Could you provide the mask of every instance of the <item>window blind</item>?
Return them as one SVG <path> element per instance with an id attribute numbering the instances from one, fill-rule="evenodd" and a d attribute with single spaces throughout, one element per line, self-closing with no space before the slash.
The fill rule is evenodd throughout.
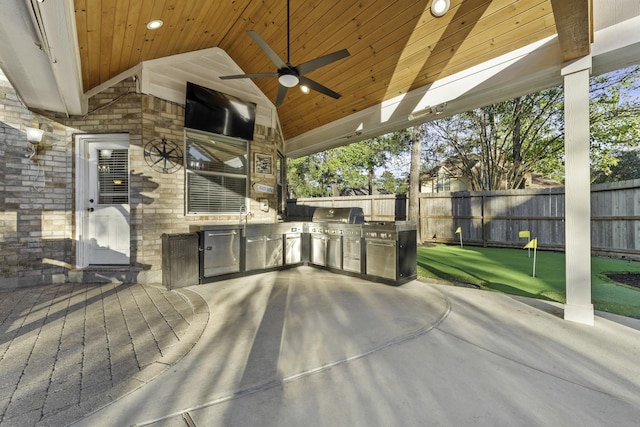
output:
<path id="1" fill-rule="evenodd" d="M 188 209 L 189 213 L 235 213 L 239 212 L 241 207 L 245 205 L 246 189 L 246 177 L 235 177 L 219 175 L 207 175 L 196 173 L 189 171 L 187 174 L 187 198 Z"/>
<path id="2" fill-rule="evenodd" d="M 129 203 L 129 185 L 128 149 L 98 150 L 98 204 L 125 204 Z"/>

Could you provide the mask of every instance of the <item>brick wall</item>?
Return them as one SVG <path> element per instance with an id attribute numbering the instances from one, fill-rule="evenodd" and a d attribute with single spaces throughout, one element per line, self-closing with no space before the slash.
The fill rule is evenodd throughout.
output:
<path id="1" fill-rule="evenodd" d="M 25 108 L 4 76 L 0 72 L 0 202 L 2 209 L 0 216 L 0 287 L 12 287 L 64 281 L 71 257 L 72 226 L 71 221 L 73 192 L 69 185 L 71 178 L 72 150 L 66 140 L 66 130 L 63 125 L 33 113 Z M 30 145 L 25 135 L 26 127 L 39 125 L 46 129 L 47 133 L 34 157 L 28 158 Z"/>
<path id="2" fill-rule="evenodd" d="M 168 175 L 152 170 L 145 162 L 143 151 L 146 144 L 156 139 L 166 138 L 182 147 L 184 139 L 183 128 L 184 106 L 135 92 L 137 83 L 131 79 L 119 83 L 89 99 L 89 113 L 82 117 L 61 117 L 45 112 L 33 113 L 23 106 L 4 76 L 0 74 L 0 198 L 4 208 L 0 215 L 0 287 L 30 286 L 72 280 L 83 277 L 75 273 L 75 176 L 74 172 L 75 134 L 126 132 L 130 139 L 130 183 L 131 261 L 136 280 L 145 283 L 161 283 L 161 234 L 187 232 L 192 224 L 237 223 L 239 215 L 184 216 L 184 168 Z M 277 130 L 256 125 L 255 140 L 250 143 L 251 185 L 255 183 L 276 187 L 276 175 L 258 175 L 254 173 L 254 153 L 270 154 L 275 161 L 283 140 Z M 276 218 L 276 194 L 257 193 L 252 186 L 249 222 L 274 222 Z M 35 119 L 47 130 L 42 147 L 34 160 L 24 157 L 28 145 L 24 131 Z M 260 212 L 258 199 L 268 199 L 270 212 Z"/>

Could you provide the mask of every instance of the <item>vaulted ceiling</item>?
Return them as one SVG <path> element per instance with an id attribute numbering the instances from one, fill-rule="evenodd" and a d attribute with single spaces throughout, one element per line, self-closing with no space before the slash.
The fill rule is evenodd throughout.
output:
<path id="1" fill-rule="evenodd" d="M 321 151 L 561 84 L 563 71 L 575 60 L 598 74 L 640 63 L 640 1 L 632 0 L 450 0 L 450 10 L 439 19 L 430 13 L 433 0 L 291 0 L 290 62 L 294 65 L 346 48 L 351 56 L 309 73 L 308 77 L 343 95 L 337 100 L 315 92 L 305 95 L 295 88 L 289 90 L 282 106 L 274 107 L 278 85 L 276 78 L 221 80 L 221 75 L 277 71 L 274 65 L 246 31 L 255 30 L 285 61 L 287 56 L 287 0 L 3 0 L 0 16 L 0 66 L 24 104 L 32 110 L 52 112 L 54 116 L 86 115 L 90 97 L 126 78 L 136 78 L 139 92 L 182 104 L 187 80 L 257 103 L 256 123 L 270 127 L 281 127 L 284 137 L 283 154 L 294 157 Z M 165 25 L 153 32 L 145 27 L 153 19 L 163 19 Z"/>
<path id="2" fill-rule="evenodd" d="M 483 62 L 558 33 L 564 60 L 589 54 L 589 0 L 451 0 L 451 8 L 443 17 L 437 18 L 430 13 L 431 0 L 383 0 L 355 1 L 333 0 L 291 0 L 290 58 L 293 65 L 345 48 L 351 53 L 349 57 L 310 73 L 309 77 L 341 94 L 337 100 L 315 92 L 305 95 L 296 88 L 290 89 L 284 102 L 277 110 L 285 138 L 294 137 Z M 188 0 L 75 0 L 75 18 L 83 87 L 85 92 L 143 61 L 211 47 L 220 47 L 247 73 L 275 71 L 275 66 L 246 32 L 254 29 L 282 58 L 287 59 L 287 17 L 286 0 Z M 275 100 L 278 84 L 274 78 L 260 78 L 253 81 L 271 100 Z M 152 19 L 160 19 L 165 23 L 159 30 L 148 30 L 145 25 Z"/>

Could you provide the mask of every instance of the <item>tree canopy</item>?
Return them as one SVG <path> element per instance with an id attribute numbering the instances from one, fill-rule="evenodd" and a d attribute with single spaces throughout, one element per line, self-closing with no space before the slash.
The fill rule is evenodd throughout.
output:
<path id="1" fill-rule="evenodd" d="M 409 150 L 409 132 L 403 130 L 397 132 L 354 143 L 301 158 L 288 160 L 288 185 L 290 197 L 307 197 L 338 196 L 342 190 L 349 188 L 366 188 L 371 194 L 374 185 L 390 193 L 406 191 L 406 184 L 394 177 L 385 167 L 390 162 L 392 158 L 401 155 Z"/>
<path id="2" fill-rule="evenodd" d="M 564 137 L 563 88 L 559 86 L 433 121 L 421 125 L 422 170 L 435 168 L 446 161 L 448 173 L 465 179 L 471 186 L 470 190 L 490 190 L 504 188 L 523 188 L 528 174 L 536 172 L 560 182 L 564 181 Z M 407 189 L 411 144 L 411 128 L 297 159 L 290 159 L 288 163 L 289 195 L 293 197 L 336 196 L 346 188 L 367 188 L 371 194 L 373 185 L 389 193 L 403 194 Z M 640 140 L 640 66 L 634 66 L 592 78 L 590 85 L 591 165 L 593 182 L 599 182 L 640 177 L 633 172 L 638 157 L 635 151 Z M 404 165 L 403 172 L 392 171 L 391 165 L 400 158 Z"/>

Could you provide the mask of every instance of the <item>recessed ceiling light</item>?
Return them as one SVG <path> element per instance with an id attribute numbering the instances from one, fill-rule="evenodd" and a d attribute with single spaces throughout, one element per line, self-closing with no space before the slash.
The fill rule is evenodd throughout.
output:
<path id="1" fill-rule="evenodd" d="M 442 16 L 449 10 L 450 6 L 450 0 L 433 0 L 432 4 L 431 5 L 431 13 L 436 17 L 440 17 Z"/>
<path id="2" fill-rule="evenodd" d="M 163 25 L 163 21 L 158 19 L 154 20 L 153 20 L 147 23 L 146 27 L 151 30 L 157 29 L 161 27 Z"/>
<path id="3" fill-rule="evenodd" d="M 304 94 L 309 94 L 310 92 L 310 91 L 309 87 L 305 86 L 306 85 L 302 85 L 301 84 L 300 89 Z"/>

